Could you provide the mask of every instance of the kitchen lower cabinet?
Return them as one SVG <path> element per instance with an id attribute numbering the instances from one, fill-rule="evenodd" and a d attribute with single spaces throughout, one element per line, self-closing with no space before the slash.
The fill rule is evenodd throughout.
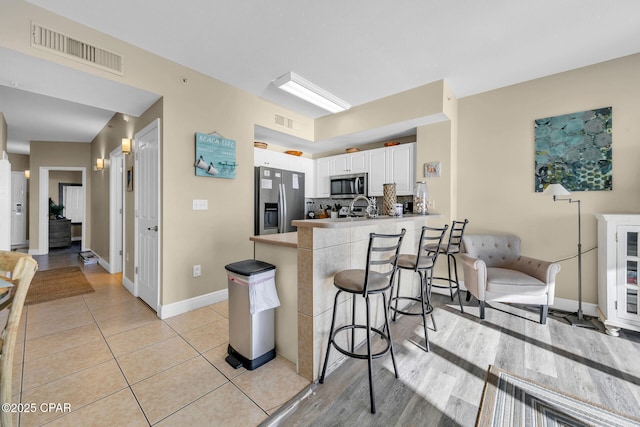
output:
<path id="1" fill-rule="evenodd" d="M 640 266 L 640 215 L 616 214 L 596 214 L 598 222 L 598 312 L 599 319 L 605 324 L 607 334 L 618 337 L 620 328 L 640 331 L 640 314 L 638 310 L 639 295 L 638 276 L 638 270 Z"/>

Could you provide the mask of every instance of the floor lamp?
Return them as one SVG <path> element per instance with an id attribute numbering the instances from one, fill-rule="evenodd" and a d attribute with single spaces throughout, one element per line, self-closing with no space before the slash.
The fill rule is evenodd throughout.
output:
<path id="1" fill-rule="evenodd" d="M 578 213 L 578 311 L 567 316 L 565 318 L 572 326 L 596 329 L 596 326 L 584 318 L 582 308 L 582 256 L 581 233 L 581 209 L 580 200 L 574 200 L 571 198 L 557 198 L 560 196 L 570 196 L 570 192 L 564 188 L 561 184 L 550 184 L 545 190 L 543 194 L 548 195 L 552 195 L 554 201 L 566 201 L 570 203 L 577 203 Z"/>

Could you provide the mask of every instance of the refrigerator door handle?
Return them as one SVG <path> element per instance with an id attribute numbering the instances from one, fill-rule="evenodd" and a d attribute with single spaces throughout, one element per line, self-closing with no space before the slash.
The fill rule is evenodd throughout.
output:
<path id="1" fill-rule="evenodd" d="M 285 189 L 285 185 L 284 184 L 280 184 L 281 191 L 282 197 L 282 207 L 283 205 L 282 214 L 282 224 L 281 233 L 282 233 L 286 232 L 287 228 L 287 226 L 286 221 L 288 217 L 287 206 L 287 201 Z"/>

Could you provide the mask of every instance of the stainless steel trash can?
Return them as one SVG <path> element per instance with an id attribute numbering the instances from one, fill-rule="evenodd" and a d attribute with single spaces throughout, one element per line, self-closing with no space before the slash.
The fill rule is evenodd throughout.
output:
<path id="1" fill-rule="evenodd" d="M 270 289 L 275 293 L 274 277 L 276 269 L 274 265 L 259 260 L 250 259 L 226 265 L 228 280 L 229 339 L 227 362 L 235 368 L 242 366 L 249 370 L 255 369 L 275 358 L 275 346 L 274 331 L 275 325 L 274 308 L 264 308 L 275 306 L 274 302 L 265 304 L 263 300 L 255 301 L 262 296 L 261 292 L 266 292 Z M 276 294 L 275 299 L 279 305 Z"/>

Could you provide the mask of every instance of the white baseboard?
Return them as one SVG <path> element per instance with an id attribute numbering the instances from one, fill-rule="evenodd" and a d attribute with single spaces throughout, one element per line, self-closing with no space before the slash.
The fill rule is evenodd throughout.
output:
<path id="1" fill-rule="evenodd" d="M 165 319 L 216 303 L 228 300 L 228 289 L 224 289 L 219 291 L 218 291 L 192 298 L 165 305 L 160 305 L 158 312 L 159 319 Z"/>
<path id="2" fill-rule="evenodd" d="M 99 260 L 98 259 L 98 264 L 102 266 L 106 271 L 111 273 L 111 267 L 109 263 L 105 260 L 102 257 L 98 256 Z"/>
<path id="3" fill-rule="evenodd" d="M 134 297 L 138 297 L 136 290 L 135 285 L 131 280 L 124 276 L 124 273 L 122 279 L 122 284 Z"/>

